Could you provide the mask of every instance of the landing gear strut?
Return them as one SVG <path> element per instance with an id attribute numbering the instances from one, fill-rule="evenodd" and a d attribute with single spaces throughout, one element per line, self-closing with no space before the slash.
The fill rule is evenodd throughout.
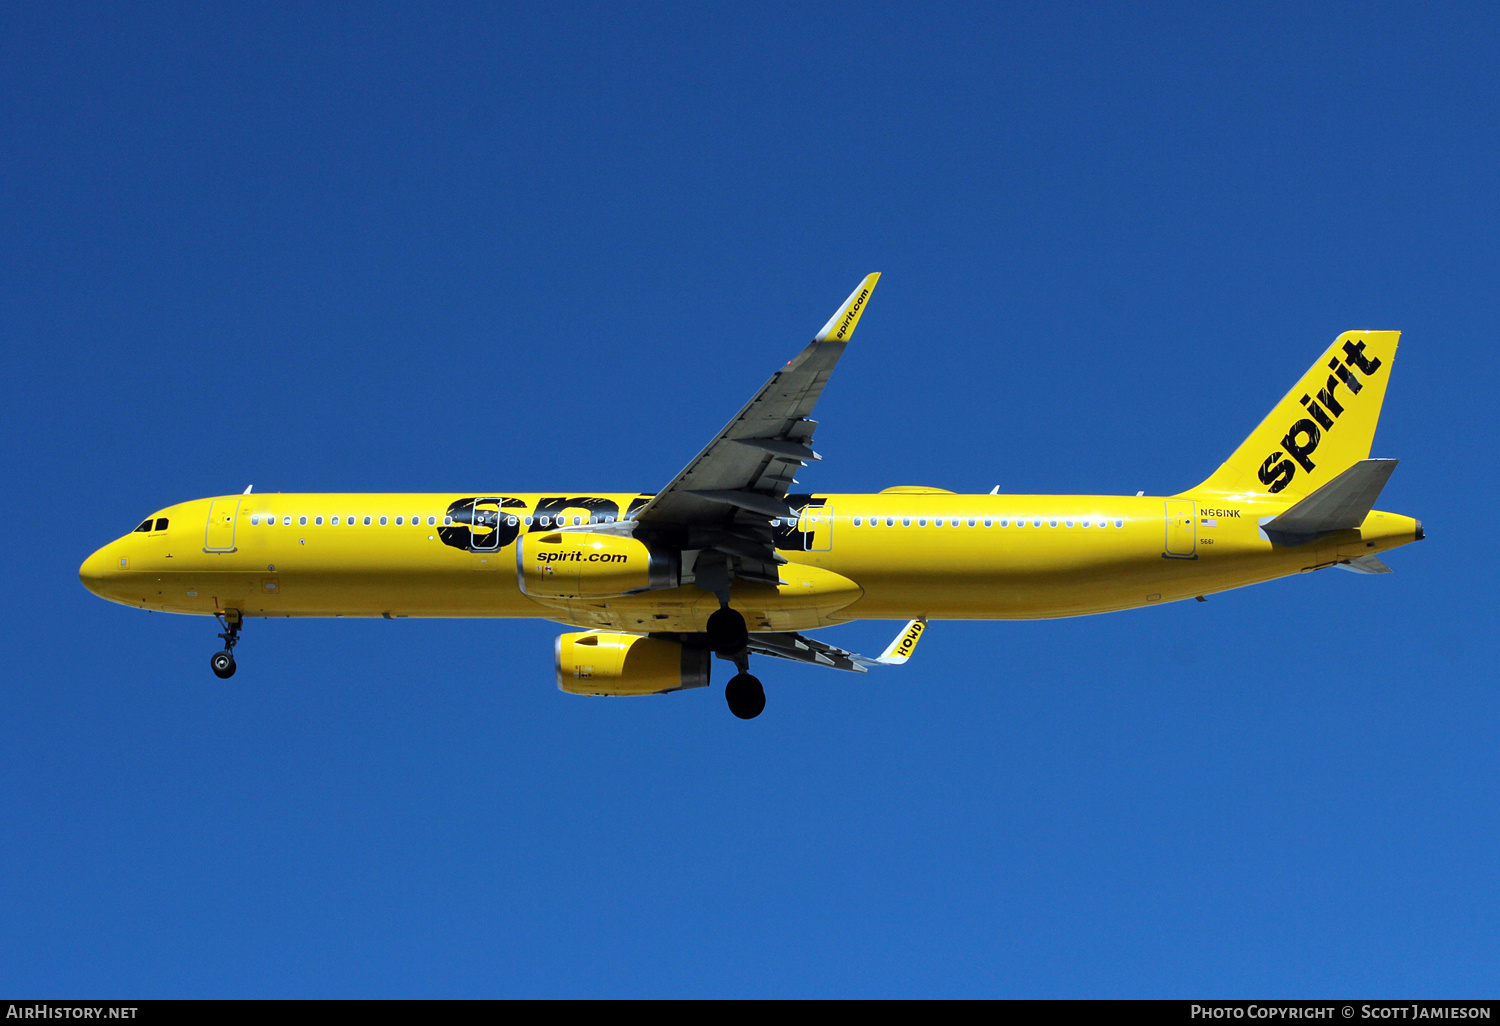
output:
<path id="1" fill-rule="evenodd" d="M 239 640 L 239 635 L 242 624 L 242 616 L 238 611 L 229 610 L 222 614 L 215 614 L 225 631 L 217 636 L 225 641 L 225 649 L 211 656 L 211 668 L 214 674 L 221 679 L 228 679 L 234 675 L 236 668 L 233 650 Z"/>
<path id="2" fill-rule="evenodd" d="M 739 648 L 727 652 L 714 641 L 714 618 L 709 621 L 710 638 L 721 656 L 732 660 L 735 664 L 738 672 L 726 685 L 725 697 L 731 712 L 738 718 L 747 720 L 757 717 L 764 709 L 766 702 L 764 690 L 760 680 L 749 673 L 748 633 L 745 628 L 743 616 L 726 606 L 715 613 L 713 617 L 724 617 L 731 613 L 734 620 L 721 619 L 720 624 L 730 622 L 739 629 Z"/>
<path id="3" fill-rule="evenodd" d="M 738 671 L 726 686 L 725 697 L 731 711 L 736 717 L 749 720 L 757 717 L 765 708 L 765 695 L 761 682 L 748 672 L 748 629 L 743 615 L 729 606 L 726 592 L 720 594 L 720 608 L 708 617 L 706 629 L 709 644 L 719 657 L 734 662 Z"/>

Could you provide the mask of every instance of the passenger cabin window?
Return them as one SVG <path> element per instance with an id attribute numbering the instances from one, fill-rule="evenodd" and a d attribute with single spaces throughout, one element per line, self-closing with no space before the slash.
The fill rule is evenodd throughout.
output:
<path id="1" fill-rule="evenodd" d="M 320 516 L 316 516 L 313 523 L 317 526 L 322 526 L 324 517 Z"/>
<path id="2" fill-rule="evenodd" d="M 388 518 L 385 516 L 381 516 L 379 519 L 380 526 L 388 526 Z"/>
<path id="3" fill-rule="evenodd" d="M 366 515 L 363 519 L 363 523 L 365 526 L 369 526 L 372 524 L 372 520 L 371 516 Z"/>

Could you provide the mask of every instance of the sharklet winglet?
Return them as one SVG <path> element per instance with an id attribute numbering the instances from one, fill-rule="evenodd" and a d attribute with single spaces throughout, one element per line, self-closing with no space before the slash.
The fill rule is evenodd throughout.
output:
<path id="1" fill-rule="evenodd" d="M 880 276 L 878 271 L 866 276 L 814 338 L 813 342 L 847 341 L 851 336 L 865 307 L 866 303 Z"/>

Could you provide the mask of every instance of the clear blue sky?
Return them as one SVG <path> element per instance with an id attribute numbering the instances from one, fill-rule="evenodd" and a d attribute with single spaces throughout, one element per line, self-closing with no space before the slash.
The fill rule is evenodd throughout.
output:
<path id="1" fill-rule="evenodd" d="M 5 581 L 0 611 L 0 992 L 40 996 L 833 995 L 1494 995 L 1500 982 L 1500 867 L 1494 455 L 1500 142 L 1500 14 L 1482 3 L 859 5 L 8 5 L 0 14 L 0 357 Z M 925 483 L 963 491 L 1172 493 L 1206 477 L 1338 332 L 1361 327 L 1405 332 L 1374 454 L 1403 458 L 1381 505 L 1425 520 L 1429 540 L 1392 554 L 1385 578 L 1327 572 L 1164 608 L 1052 623 L 935 624 L 909 667 L 864 677 L 764 664 L 769 711 L 751 724 L 730 717 L 717 690 L 643 700 L 574 699 L 554 689 L 548 622 L 250 622 L 232 682 L 209 674 L 215 625 L 101 603 L 75 577 L 85 555 L 168 502 L 236 491 L 654 489 L 663 484 L 872 269 L 886 275 L 818 410 L 821 462 L 801 480 L 828 492 Z M 878 650 L 897 626 L 874 622 L 823 632 L 833 643 Z"/>

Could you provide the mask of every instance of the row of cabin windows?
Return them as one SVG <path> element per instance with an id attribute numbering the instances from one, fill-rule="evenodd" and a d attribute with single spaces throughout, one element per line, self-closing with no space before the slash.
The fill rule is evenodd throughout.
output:
<path id="1" fill-rule="evenodd" d="M 252 525 L 272 526 L 277 523 L 276 515 L 251 514 L 250 521 Z M 333 516 L 327 519 L 330 526 L 337 526 L 342 523 L 353 526 L 360 522 L 357 516 L 351 515 L 344 518 Z M 391 518 L 384 516 L 377 517 L 363 516 L 363 524 L 369 526 L 377 519 L 380 526 L 388 526 Z M 423 518 L 419 515 L 410 517 L 410 526 L 421 526 Z M 290 527 L 294 519 L 290 516 L 281 516 L 281 524 Z M 323 516 L 314 516 L 311 523 L 321 527 L 325 521 Z M 296 522 L 301 526 L 307 526 L 309 522 L 308 516 L 300 516 Z M 396 526 L 404 526 L 407 518 L 398 516 L 393 519 Z M 427 516 L 426 521 L 428 526 L 436 526 L 436 516 Z M 451 518 L 444 517 L 445 524 L 451 522 Z"/>
<path id="2" fill-rule="evenodd" d="M 166 530 L 169 522 L 168 518 L 148 518 L 139 525 L 132 533 L 139 533 Z"/>
<path id="3" fill-rule="evenodd" d="M 521 519 L 527 527 L 536 524 L 543 527 L 554 526 L 562 527 L 567 525 L 568 518 L 563 516 L 550 517 L 545 515 L 540 517 L 526 516 Z M 612 515 L 591 515 L 586 522 L 590 524 L 603 523 L 614 523 L 616 518 Z M 571 519 L 572 526 L 580 526 L 584 521 L 583 517 L 575 515 Z M 511 516 L 506 519 L 509 526 L 517 526 L 518 522 L 516 516 Z"/>
<path id="4" fill-rule="evenodd" d="M 1063 525 L 1070 529 L 1076 526 L 1106 528 L 1112 524 L 1116 528 L 1124 528 L 1124 519 L 1095 518 L 1076 520 L 1051 517 L 1029 519 L 1032 527 L 1039 528 L 1046 524 L 1053 528 Z M 1012 522 L 1011 518 L 946 518 L 940 517 L 931 519 L 932 525 L 938 527 L 948 525 L 959 527 L 966 523 L 968 527 L 974 527 L 981 523 L 987 528 L 997 525 L 1003 528 L 1010 527 Z M 1028 518 L 1018 518 L 1013 521 L 1015 527 L 1022 528 L 1028 524 Z M 900 522 L 903 527 L 912 527 L 913 517 L 901 517 Z M 929 523 L 929 517 L 916 517 L 917 526 L 926 527 Z M 867 526 L 879 526 L 883 518 L 869 517 Z M 884 517 L 884 525 L 890 527 L 896 525 L 897 517 Z M 865 519 L 856 515 L 852 520 L 853 527 L 863 526 Z"/>
<path id="5" fill-rule="evenodd" d="M 525 515 L 524 522 L 527 527 L 535 523 L 544 527 L 555 526 L 566 526 L 568 517 L 562 516 L 543 516 L 536 518 Z M 250 521 L 253 526 L 274 526 L 278 520 L 275 514 L 251 514 Z M 332 527 L 342 523 L 352 526 L 361 523 L 359 517 L 351 515 L 347 517 L 333 516 L 327 520 Z M 366 515 L 361 522 L 368 527 L 378 521 L 379 526 L 388 526 L 392 519 L 386 516 L 373 517 Z M 614 523 L 615 517 L 611 515 L 590 517 L 588 523 Z M 514 527 L 521 523 L 514 515 L 506 517 L 506 525 Z M 290 526 L 294 520 L 290 515 L 281 516 L 281 525 Z M 421 526 L 422 516 L 411 516 L 410 521 L 411 526 Z M 405 526 L 406 517 L 397 515 L 394 519 L 395 526 Z M 315 526 L 323 526 L 325 517 L 315 516 L 311 519 Z M 296 522 L 301 526 L 307 526 L 309 522 L 308 516 L 300 516 Z M 427 526 L 437 526 L 436 516 L 427 516 L 426 521 Z M 574 515 L 571 523 L 577 527 L 583 523 L 583 517 Z M 443 526 L 452 526 L 454 522 L 450 515 L 444 515 Z M 150 530 L 151 521 L 147 521 L 137 531 Z M 165 529 L 167 521 L 163 519 L 158 522 L 157 530 Z"/>
<path id="6" fill-rule="evenodd" d="M 1041 528 L 1044 523 L 1053 528 L 1063 525 L 1069 528 L 1110 527 L 1123 528 L 1125 520 L 1104 518 L 1075 520 L 1047 517 L 1030 519 L 1033 528 Z M 949 518 L 939 517 L 931 519 L 932 526 L 975 527 L 981 524 L 987 529 L 997 524 L 1003 528 L 1011 527 L 1011 518 Z M 506 517 L 506 525 L 514 527 L 522 522 L 529 527 L 535 524 L 545 527 L 567 525 L 568 518 L 564 516 L 526 516 L 519 519 L 513 515 Z M 144 521 L 135 532 L 164 531 L 168 525 L 167 517 Z M 251 514 L 250 521 L 252 525 L 274 526 L 277 519 L 273 514 Z M 344 523 L 352 527 L 361 521 L 357 516 L 351 515 L 346 517 L 332 516 L 327 521 L 332 527 Z M 854 516 L 852 522 L 853 526 L 879 526 L 882 518 Z M 378 519 L 379 526 L 388 526 L 391 518 L 384 516 L 374 517 L 367 515 L 361 520 L 365 526 L 370 526 Z M 615 521 L 614 515 L 590 516 L 588 523 L 611 523 Z M 423 517 L 419 515 L 410 517 L 410 526 L 421 526 Z M 1018 528 L 1025 528 L 1028 518 L 1016 518 L 1013 524 Z M 901 517 L 900 522 L 903 527 L 912 527 L 913 517 Z M 884 526 L 895 527 L 897 517 L 884 517 Z M 929 523 L 929 517 L 917 517 L 917 526 L 926 527 Z M 572 526 L 581 526 L 584 518 L 576 515 L 571 518 Z M 397 515 L 394 519 L 395 526 L 404 526 L 407 518 Z M 323 526 L 324 516 L 315 516 L 311 519 L 315 526 Z M 281 516 L 281 523 L 285 526 L 292 525 L 292 516 Z M 436 516 L 426 516 L 427 527 L 436 526 Z M 452 526 L 454 522 L 452 516 L 444 515 L 443 526 Z M 296 522 L 301 526 L 308 526 L 308 516 L 300 516 Z M 795 526 L 797 520 L 785 517 L 786 526 Z"/>

